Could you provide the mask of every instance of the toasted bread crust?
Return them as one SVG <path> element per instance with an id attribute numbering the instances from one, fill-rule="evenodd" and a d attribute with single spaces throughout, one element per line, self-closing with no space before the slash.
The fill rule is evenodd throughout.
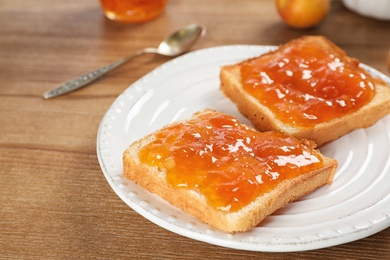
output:
<path id="1" fill-rule="evenodd" d="M 279 120 L 272 112 L 269 108 L 263 105 L 256 99 L 247 93 L 243 88 L 241 82 L 240 63 L 233 65 L 221 67 L 220 78 L 220 88 L 224 94 L 236 104 L 240 112 L 249 119 L 256 128 L 261 131 L 281 131 L 291 135 L 299 139 L 305 139 L 312 140 L 319 146 L 323 144 L 336 139 L 356 129 L 369 127 L 374 124 L 382 117 L 390 113 L 390 87 L 385 85 L 380 81 L 375 81 L 375 86 L 376 92 L 374 98 L 367 104 L 355 112 L 350 113 L 341 117 L 333 119 L 327 122 L 319 123 L 313 127 L 307 128 L 289 125 Z M 332 43 L 323 37 L 317 36 L 315 37 L 304 37 L 298 40 L 307 40 L 319 42 L 323 45 L 333 49 L 338 52 L 342 51 Z M 274 52 L 270 52 L 257 58 L 267 58 Z"/>
<path id="2" fill-rule="evenodd" d="M 248 230 L 255 226 L 267 216 L 288 203 L 324 185 L 332 182 L 338 163 L 334 160 L 321 155 L 324 160 L 325 164 L 321 169 L 301 175 L 298 177 L 281 182 L 277 187 L 270 192 L 258 197 L 257 199 L 237 212 L 225 212 L 210 206 L 207 202 L 203 195 L 194 189 L 178 188 L 172 187 L 166 180 L 164 170 L 160 170 L 156 167 L 151 167 L 141 163 L 139 160 L 138 153 L 142 147 L 155 139 L 155 132 L 132 144 L 123 154 L 123 160 L 124 176 L 128 179 L 132 180 L 145 189 L 160 196 L 171 204 L 190 214 L 213 227 L 229 233 L 244 231 Z M 218 113 L 211 110 L 207 110 L 203 113 Z M 305 143 L 311 146 L 312 143 Z M 201 115 L 198 113 L 193 116 Z"/>

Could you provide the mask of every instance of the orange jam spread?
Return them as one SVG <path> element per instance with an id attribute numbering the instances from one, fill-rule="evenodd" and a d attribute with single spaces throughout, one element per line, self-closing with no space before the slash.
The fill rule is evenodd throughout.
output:
<path id="1" fill-rule="evenodd" d="M 347 57 L 343 51 L 332 44 L 333 48 L 324 48 L 318 44 L 296 41 L 282 47 L 278 51 L 268 55 L 246 61 L 241 64 L 241 76 L 244 89 L 272 111 L 280 120 L 291 125 L 303 127 L 311 127 L 319 123 L 333 119 L 358 110 L 372 99 L 375 93 L 373 80 L 364 70 L 360 68 L 357 60 Z"/>
<path id="2" fill-rule="evenodd" d="M 231 212 L 237 211 L 251 202 L 258 196 L 270 191 L 280 182 L 322 167 L 324 163 L 321 157 L 293 138 L 278 132 L 265 132 L 261 133 L 251 129 L 239 123 L 235 117 L 222 114 L 203 114 L 197 118 L 165 128 L 157 134 L 156 139 L 142 149 L 139 154 L 141 162 L 151 166 L 156 166 L 160 169 L 166 169 L 166 181 L 175 188 L 185 188 L 196 189 L 204 195 L 210 205 L 220 210 Z"/>

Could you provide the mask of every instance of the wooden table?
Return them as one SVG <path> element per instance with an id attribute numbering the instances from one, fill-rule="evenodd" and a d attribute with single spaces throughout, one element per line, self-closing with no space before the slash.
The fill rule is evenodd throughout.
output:
<path id="1" fill-rule="evenodd" d="M 65 96 L 50 100 L 43 100 L 42 93 L 56 85 L 146 46 L 154 46 L 169 33 L 181 26 L 194 22 L 204 24 L 208 30 L 207 35 L 193 49 L 232 44 L 245 44 L 276 45 L 305 34 L 319 34 L 324 35 L 346 50 L 348 54 L 381 71 L 388 74 L 386 59 L 390 45 L 390 23 L 361 17 L 345 9 L 339 1 L 333 1 L 331 13 L 321 25 L 313 29 L 301 31 L 288 28 L 281 21 L 271 0 L 246 0 L 242 1 L 222 0 L 171 0 L 165 13 L 157 19 L 143 24 L 120 24 L 105 20 L 97 0 L 42 0 L 28 1 L 0 0 L 0 259 L 86 259 L 90 258 L 121 259 L 161 258 L 168 259 L 239 259 L 243 258 L 276 259 L 310 259 L 317 258 L 368 259 L 390 257 L 390 229 L 386 229 L 374 235 L 361 240 L 325 249 L 291 253 L 250 252 L 225 248 L 193 240 L 170 232 L 150 222 L 128 207 L 113 191 L 105 179 L 98 162 L 96 152 L 96 136 L 100 121 L 111 104 L 130 84 L 169 59 L 155 56 L 142 57 L 118 69 L 90 86 Z"/>

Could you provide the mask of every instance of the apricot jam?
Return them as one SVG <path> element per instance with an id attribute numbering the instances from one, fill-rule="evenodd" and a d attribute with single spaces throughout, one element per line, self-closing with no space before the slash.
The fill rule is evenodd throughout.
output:
<path id="1" fill-rule="evenodd" d="M 100 0 L 101 5 L 106 16 L 108 18 L 115 21 L 133 23 L 145 22 L 153 19 L 157 17 L 165 8 L 167 4 L 168 0 Z"/>
<path id="2" fill-rule="evenodd" d="M 291 125 L 303 127 L 310 127 L 353 112 L 370 102 L 375 94 L 373 80 L 364 70 L 360 68 L 357 60 L 347 57 L 344 52 L 337 47 L 325 48 L 318 44 L 296 41 L 282 47 L 276 52 L 257 58 L 246 61 L 241 64 L 241 71 L 242 83 L 245 90 L 265 105 L 282 121 Z"/>
<path id="3" fill-rule="evenodd" d="M 314 153 L 295 139 L 282 133 L 270 132 L 261 133 L 251 129 L 239 123 L 235 117 L 219 114 L 204 114 L 195 119 L 165 128 L 157 134 L 156 139 L 142 149 L 139 154 L 141 162 L 151 166 L 155 166 L 166 171 L 166 181 L 175 188 L 196 189 L 204 195 L 210 205 L 220 210 L 231 212 L 237 211 L 251 202 L 258 196 L 270 191 L 283 180 L 290 179 L 323 166 L 324 162 L 318 154 Z"/>

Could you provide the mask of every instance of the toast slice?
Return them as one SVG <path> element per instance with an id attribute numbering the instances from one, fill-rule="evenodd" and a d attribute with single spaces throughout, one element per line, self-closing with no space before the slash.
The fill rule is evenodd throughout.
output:
<path id="1" fill-rule="evenodd" d="M 313 140 L 318 146 L 338 138 L 356 129 L 368 127 L 372 125 L 384 116 L 390 113 L 390 88 L 382 80 L 373 78 L 360 67 L 358 61 L 347 56 L 344 51 L 322 36 L 306 36 L 286 43 L 276 50 L 251 59 L 245 60 L 237 64 L 222 67 L 220 73 L 220 88 L 223 93 L 236 104 L 240 112 L 249 119 L 259 131 L 281 131 L 300 139 Z M 363 84 L 362 88 L 359 84 Z"/>
<path id="2" fill-rule="evenodd" d="M 316 150 L 313 142 L 301 141 L 282 133 L 273 132 L 261 133 L 238 122 L 236 118 L 210 109 L 193 114 L 191 119 L 171 124 L 131 144 L 123 153 L 123 162 L 124 176 L 149 191 L 156 194 L 178 208 L 217 229 L 230 233 L 246 231 L 254 227 L 267 216 L 288 203 L 322 186 L 332 182 L 337 166 L 337 161 L 326 157 Z"/>

